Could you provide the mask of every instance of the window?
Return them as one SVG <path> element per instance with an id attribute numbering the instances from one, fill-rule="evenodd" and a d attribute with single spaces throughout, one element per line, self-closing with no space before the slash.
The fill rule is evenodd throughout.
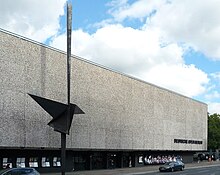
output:
<path id="1" fill-rule="evenodd" d="M 143 155 L 140 155 L 138 158 L 138 162 L 139 164 L 143 164 Z"/>
<path id="2" fill-rule="evenodd" d="M 49 157 L 42 157 L 42 167 L 50 167 L 50 164 Z"/>
<path id="3" fill-rule="evenodd" d="M 60 157 L 53 157 L 53 166 L 58 167 L 56 166 L 61 166 L 61 161 Z"/>
<path id="4" fill-rule="evenodd" d="M 29 162 L 29 167 L 38 167 L 38 157 L 30 157 Z"/>
<path id="5" fill-rule="evenodd" d="M 3 168 L 12 168 L 12 159 L 10 158 L 3 158 Z"/>
<path id="6" fill-rule="evenodd" d="M 26 167 L 25 166 L 25 158 L 23 157 L 21 158 L 17 158 L 16 163 L 16 167 L 19 168 L 21 167 L 22 168 Z"/>

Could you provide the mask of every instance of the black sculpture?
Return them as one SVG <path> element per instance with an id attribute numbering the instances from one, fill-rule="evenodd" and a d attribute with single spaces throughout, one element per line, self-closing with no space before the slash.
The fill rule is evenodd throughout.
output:
<path id="1" fill-rule="evenodd" d="M 66 165 L 66 134 L 69 134 L 69 132 L 74 114 L 84 114 L 84 113 L 77 105 L 73 104 L 70 103 L 70 89 L 71 61 L 71 42 L 72 22 L 72 5 L 67 2 L 67 104 L 65 104 L 40 97 L 35 95 L 29 94 L 42 108 L 50 114 L 53 118 L 48 124 L 50 126 L 54 128 L 54 130 L 61 133 L 61 171 L 62 175 L 65 175 Z"/>
<path id="2" fill-rule="evenodd" d="M 37 96 L 36 95 L 28 94 L 49 114 L 54 118 L 47 124 L 50 126 L 55 129 L 53 130 L 61 133 L 68 134 L 69 134 L 69 132 L 74 114 L 84 114 L 84 112 L 75 104 L 70 103 L 70 114 L 68 117 L 68 105 L 55 101 Z"/>

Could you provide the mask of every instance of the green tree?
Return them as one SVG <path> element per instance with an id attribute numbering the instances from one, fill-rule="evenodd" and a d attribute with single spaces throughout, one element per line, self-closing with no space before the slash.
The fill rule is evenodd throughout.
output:
<path id="1" fill-rule="evenodd" d="M 220 115 L 215 113 L 216 114 L 208 115 L 208 149 L 213 149 L 211 150 L 219 149 L 220 147 Z"/>

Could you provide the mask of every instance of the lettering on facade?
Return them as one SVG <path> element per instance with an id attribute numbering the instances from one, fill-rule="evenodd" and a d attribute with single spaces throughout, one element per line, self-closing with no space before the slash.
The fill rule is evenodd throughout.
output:
<path id="1" fill-rule="evenodd" d="M 174 139 L 174 143 L 178 143 L 189 144 L 202 144 L 203 142 L 202 141 L 194 140 L 180 139 Z"/>

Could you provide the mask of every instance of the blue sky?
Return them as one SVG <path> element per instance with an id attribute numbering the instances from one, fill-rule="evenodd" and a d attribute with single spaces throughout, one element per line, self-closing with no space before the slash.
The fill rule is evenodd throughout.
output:
<path id="1" fill-rule="evenodd" d="M 219 12 L 220 1 L 212 0 L 168 0 L 95 0 L 91 1 L 87 0 L 68 0 L 72 3 L 73 9 L 72 53 L 83 58 L 146 81 L 171 90 L 203 102 L 208 104 L 209 113 L 220 113 L 220 34 L 220 10 Z M 66 0 L 24 0 L 20 1 L 6 0 L 8 1 L 0 0 L 1 4 L 0 9 L 0 27 L 65 51 L 66 49 Z"/>

